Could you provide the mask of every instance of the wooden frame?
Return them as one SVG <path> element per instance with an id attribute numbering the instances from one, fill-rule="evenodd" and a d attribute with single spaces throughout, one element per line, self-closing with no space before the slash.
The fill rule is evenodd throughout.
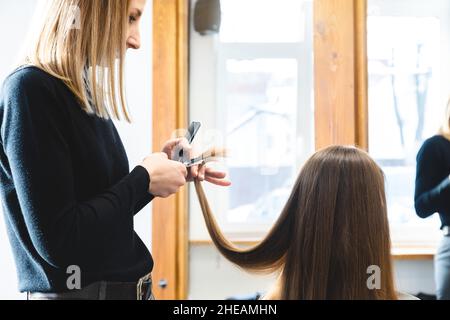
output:
<path id="1" fill-rule="evenodd" d="M 177 129 L 187 128 L 188 106 L 188 26 L 189 0 L 153 0 L 153 79 L 153 142 L 153 148 L 155 152 L 160 151 L 164 143 L 174 134 Z M 177 194 L 166 199 L 154 199 L 153 204 L 152 237 L 152 253 L 155 263 L 153 274 L 155 296 L 159 299 L 187 299 L 187 263 L 188 243 L 187 192 L 185 188 Z M 163 280 L 166 284 L 165 288 L 160 286 Z"/>
<path id="2" fill-rule="evenodd" d="M 342 144 L 355 145 L 368 150 L 368 107 L 367 34 L 366 30 L 367 14 L 367 0 L 314 0 L 314 43 L 315 59 L 314 63 L 315 83 L 315 116 L 316 148 L 318 149 L 335 144 Z"/>

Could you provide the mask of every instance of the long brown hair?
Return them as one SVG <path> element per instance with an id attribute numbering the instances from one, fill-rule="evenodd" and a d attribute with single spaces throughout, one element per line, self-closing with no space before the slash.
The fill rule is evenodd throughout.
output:
<path id="1" fill-rule="evenodd" d="M 44 18 L 36 28 L 36 33 L 32 42 L 27 51 L 24 64 L 33 65 L 62 80 L 78 99 L 81 104 L 82 109 L 91 114 L 95 114 L 99 117 L 121 119 L 122 114 L 129 123 L 131 118 L 127 109 L 124 85 L 124 64 L 126 48 L 126 28 L 128 21 L 129 0 L 49 0 L 44 10 Z"/>
<path id="2" fill-rule="evenodd" d="M 353 147 L 333 146 L 317 152 L 306 162 L 299 175 L 289 198 L 278 219 L 266 237 L 255 247 L 248 249 L 239 249 L 224 237 L 212 213 L 200 182 L 195 180 L 195 185 L 207 228 L 216 247 L 228 260 L 245 269 L 252 271 L 281 271 L 280 299 L 396 299 L 392 273 L 390 250 L 390 239 L 384 185 L 384 176 L 382 171 L 366 152 Z M 368 268 L 374 265 L 380 268 L 380 289 L 369 289 L 367 283 L 369 277 Z"/>

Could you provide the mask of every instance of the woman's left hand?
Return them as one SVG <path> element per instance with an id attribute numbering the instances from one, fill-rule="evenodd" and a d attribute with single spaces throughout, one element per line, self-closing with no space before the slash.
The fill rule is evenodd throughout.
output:
<path id="1" fill-rule="evenodd" d="M 204 165 L 197 166 L 189 167 L 187 181 L 193 181 L 196 177 L 200 181 L 206 181 L 213 184 L 226 187 L 231 185 L 230 181 L 226 179 L 226 173 L 224 172 L 215 170 Z"/>
<path id="2" fill-rule="evenodd" d="M 230 186 L 231 182 L 226 179 L 226 172 L 220 171 L 207 167 L 204 165 L 196 165 L 188 168 L 188 175 L 186 179 L 189 183 L 197 179 L 200 181 L 206 181 L 213 184 L 220 186 Z M 174 160 L 176 157 L 175 153 L 182 149 L 183 151 L 187 153 L 187 156 L 190 160 L 192 152 L 192 146 L 188 142 L 186 138 L 178 138 L 167 141 L 163 148 L 162 152 L 166 153 L 169 159 Z"/>

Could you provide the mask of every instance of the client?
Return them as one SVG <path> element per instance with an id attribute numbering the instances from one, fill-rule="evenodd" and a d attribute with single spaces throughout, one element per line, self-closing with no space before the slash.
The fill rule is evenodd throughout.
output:
<path id="1" fill-rule="evenodd" d="M 224 237 L 212 213 L 200 181 L 195 181 L 195 186 L 208 231 L 215 245 L 224 257 L 238 266 L 250 271 L 273 273 L 279 273 L 278 279 L 271 290 L 265 295 L 264 299 L 406 299 L 414 297 L 396 292 L 393 280 L 390 239 L 386 203 L 383 172 L 367 153 L 354 147 L 334 146 L 315 153 L 305 164 L 299 175 L 288 200 L 278 219 L 266 237 L 255 248 L 243 249 L 236 247 Z M 374 287 L 370 280 L 372 270 L 379 270 L 376 281 Z"/>

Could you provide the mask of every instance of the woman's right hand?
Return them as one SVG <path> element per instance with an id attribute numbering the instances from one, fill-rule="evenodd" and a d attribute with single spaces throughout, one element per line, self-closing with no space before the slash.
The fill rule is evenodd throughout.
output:
<path id="1" fill-rule="evenodd" d="M 167 154 L 163 152 L 152 154 L 146 158 L 144 160 L 141 164 L 149 173 L 150 179 L 149 192 L 155 196 L 165 198 L 177 192 L 179 188 L 186 184 L 186 178 L 188 173 L 185 165 L 180 162 L 169 160 Z"/>

